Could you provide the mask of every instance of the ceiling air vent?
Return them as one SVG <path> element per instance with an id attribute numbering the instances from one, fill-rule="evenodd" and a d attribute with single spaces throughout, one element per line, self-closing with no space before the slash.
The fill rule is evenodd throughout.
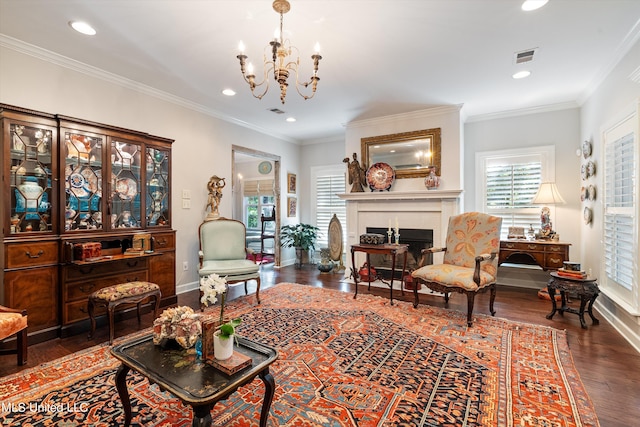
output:
<path id="1" fill-rule="evenodd" d="M 533 48 L 535 49 L 529 49 L 524 51 L 518 52 L 515 53 L 515 64 L 520 64 L 530 62 L 532 61 L 537 50 L 537 48 Z"/>
<path id="2" fill-rule="evenodd" d="M 268 110 L 270 111 L 277 114 L 284 114 L 284 111 L 281 110 L 277 108 L 273 108 Z"/>

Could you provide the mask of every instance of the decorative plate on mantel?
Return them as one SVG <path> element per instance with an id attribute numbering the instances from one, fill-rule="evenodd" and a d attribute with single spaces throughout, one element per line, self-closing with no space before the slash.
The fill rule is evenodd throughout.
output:
<path id="1" fill-rule="evenodd" d="M 366 172 L 366 179 L 371 191 L 382 191 L 386 190 L 389 191 L 395 179 L 395 172 L 391 166 L 386 163 L 380 162 L 372 165 Z"/>

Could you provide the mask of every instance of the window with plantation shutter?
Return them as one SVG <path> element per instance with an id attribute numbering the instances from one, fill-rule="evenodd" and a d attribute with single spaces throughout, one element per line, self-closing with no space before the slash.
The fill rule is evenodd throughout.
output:
<path id="1" fill-rule="evenodd" d="M 527 230 L 531 224 L 534 228 L 540 228 L 540 207 L 531 203 L 543 179 L 548 176 L 553 169 L 554 146 L 545 146 L 494 152 L 479 152 L 476 156 L 476 164 L 478 173 L 476 202 L 478 210 L 493 215 L 503 218 L 501 238 L 507 237 L 509 227 L 523 227 Z"/>
<path id="2" fill-rule="evenodd" d="M 640 300 L 638 280 L 639 239 L 637 218 L 640 211 L 638 204 L 638 138 L 636 134 L 637 124 L 637 111 L 627 117 L 604 133 L 604 201 L 603 224 L 603 266 L 605 277 L 605 286 L 623 301 L 624 306 L 629 307 L 634 314 L 640 312 Z"/>
<path id="3" fill-rule="evenodd" d="M 346 247 L 346 206 L 345 201 L 340 199 L 337 194 L 344 193 L 346 186 L 344 165 L 339 165 L 328 167 L 320 167 L 312 168 L 312 183 L 313 183 L 311 204 L 312 206 L 312 214 L 315 219 L 315 224 L 319 229 L 319 234 L 317 242 L 317 248 L 328 247 L 328 229 L 329 223 L 334 214 L 336 214 L 343 228 L 343 247 Z"/>

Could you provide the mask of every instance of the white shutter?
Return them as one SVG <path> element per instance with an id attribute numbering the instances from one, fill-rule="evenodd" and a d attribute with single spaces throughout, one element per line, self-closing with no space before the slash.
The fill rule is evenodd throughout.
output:
<path id="1" fill-rule="evenodd" d="M 635 146 L 633 132 L 607 144 L 605 148 L 605 173 L 604 240 L 605 272 L 608 278 L 620 286 L 630 291 L 633 289 L 634 277 L 634 267 L 637 256 L 634 250 L 637 239 L 634 222 L 634 214 L 636 210 L 635 189 L 635 177 L 637 173 L 637 166 L 635 162 Z"/>
<path id="2" fill-rule="evenodd" d="M 318 175 L 315 180 L 316 198 L 316 226 L 319 228 L 318 247 L 326 247 L 328 244 L 328 230 L 329 222 L 335 213 L 343 226 L 346 224 L 346 206 L 345 201 L 340 199 L 337 194 L 345 192 L 345 175 L 342 173 L 331 175 Z M 346 247 L 346 232 L 342 231 L 345 238 L 344 247 Z"/>

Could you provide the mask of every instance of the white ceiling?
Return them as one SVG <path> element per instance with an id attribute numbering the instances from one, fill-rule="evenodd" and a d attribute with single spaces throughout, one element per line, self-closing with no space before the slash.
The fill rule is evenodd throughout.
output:
<path id="1" fill-rule="evenodd" d="M 300 50 L 303 81 L 310 76 L 313 47 L 317 41 L 321 46 L 320 80 L 315 98 L 305 101 L 296 93 L 291 80 L 285 105 L 280 104 L 278 87 L 273 85 L 262 100 L 254 99 L 240 74 L 237 56 L 238 41 L 243 40 L 247 54 L 260 75 L 263 51 L 280 20 L 267 0 L 0 0 L 0 44 L 12 46 L 30 44 L 141 84 L 153 90 L 164 92 L 198 109 L 295 142 L 315 141 L 337 137 L 344 132 L 344 125 L 350 121 L 425 109 L 437 105 L 464 105 L 463 114 L 470 118 L 508 111 L 580 102 L 640 36 L 640 0 L 552 0 L 543 8 L 533 12 L 522 12 L 519 0 L 291 0 L 291 11 L 284 16 L 285 33 Z M 86 20 L 98 30 L 95 37 L 80 35 L 67 26 L 70 20 Z M 538 47 L 533 63 L 515 65 L 514 53 Z M 510 75 L 525 67 L 533 73 L 528 79 L 514 80 Z M 220 91 L 229 86 L 237 91 L 236 97 L 224 97 Z M 273 107 L 287 112 L 279 116 L 269 111 Z M 296 116 L 297 123 L 285 123 L 285 117 Z"/>

